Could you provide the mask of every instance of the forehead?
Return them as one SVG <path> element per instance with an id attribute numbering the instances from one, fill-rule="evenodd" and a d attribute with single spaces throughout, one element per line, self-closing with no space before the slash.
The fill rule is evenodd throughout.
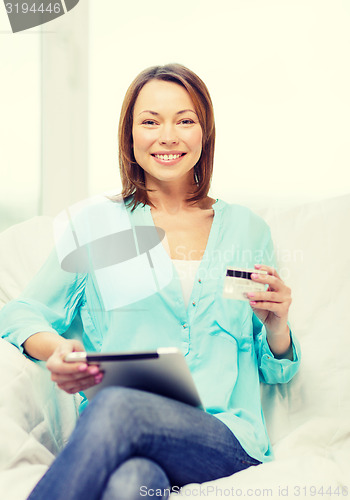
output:
<path id="1" fill-rule="evenodd" d="M 177 111 L 181 109 L 191 109 L 195 110 L 191 97 L 185 88 L 179 84 L 171 82 L 154 79 L 146 83 L 140 92 L 135 102 L 134 111 L 135 114 L 141 113 L 144 110 L 152 110 L 160 113 L 163 111 L 172 110 Z"/>

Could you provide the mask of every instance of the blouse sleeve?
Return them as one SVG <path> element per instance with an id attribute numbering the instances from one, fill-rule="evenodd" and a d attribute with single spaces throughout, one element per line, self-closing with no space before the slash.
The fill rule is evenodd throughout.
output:
<path id="1" fill-rule="evenodd" d="M 276 358 L 272 352 L 267 341 L 266 328 L 254 313 L 253 315 L 253 331 L 255 352 L 257 356 L 259 371 L 259 376 L 261 381 L 268 384 L 283 383 L 287 383 L 292 379 L 299 369 L 301 354 L 300 345 L 294 333 L 290 330 L 291 339 L 293 351 L 293 360 Z M 268 228 L 261 263 L 277 269 L 274 248 L 270 231 Z"/>
<path id="2" fill-rule="evenodd" d="M 47 260 L 37 274 L 17 299 L 13 300 L 4 306 L 0 312 L 0 335 L 18 348 L 23 352 L 23 343 L 32 335 L 41 331 L 45 331 L 62 334 L 68 329 L 77 312 L 84 293 L 86 275 L 67 272 L 62 269 L 58 260 L 56 249 L 52 250 Z"/>

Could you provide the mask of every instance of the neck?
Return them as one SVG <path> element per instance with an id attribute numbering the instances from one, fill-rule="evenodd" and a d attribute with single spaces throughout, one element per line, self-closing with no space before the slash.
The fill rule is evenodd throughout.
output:
<path id="1" fill-rule="evenodd" d="M 151 203 L 155 206 L 156 210 L 162 211 L 171 214 L 175 214 L 184 210 L 187 210 L 193 207 L 197 206 L 197 204 L 192 204 L 186 201 L 194 191 L 195 185 L 190 183 L 187 179 L 177 183 L 169 182 L 160 182 L 156 180 L 149 180 L 145 182 L 146 187 L 153 190 L 147 194 Z"/>

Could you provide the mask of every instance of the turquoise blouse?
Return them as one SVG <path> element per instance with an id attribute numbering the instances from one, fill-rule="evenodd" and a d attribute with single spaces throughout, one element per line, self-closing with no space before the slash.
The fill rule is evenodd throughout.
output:
<path id="1" fill-rule="evenodd" d="M 0 312 L 0 335 L 23 351 L 22 344 L 31 335 L 40 331 L 49 331 L 61 334 L 66 333 L 76 314 L 80 314 L 83 327 L 82 340 L 87 351 L 115 351 L 142 350 L 174 346 L 182 350 L 192 374 L 206 411 L 223 421 L 232 431 L 248 454 L 262 462 L 273 460 L 273 453 L 266 429 L 260 398 L 260 382 L 269 384 L 288 383 L 297 371 L 300 363 L 300 345 L 292 332 L 293 360 L 275 358 L 268 345 L 265 328 L 253 313 L 248 302 L 222 298 L 226 267 L 251 268 L 257 263 L 275 266 L 273 247 L 269 228 L 265 222 L 248 208 L 219 200 L 213 205 L 214 217 L 206 249 L 198 269 L 188 307 L 184 303 L 178 274 L 160 239 L 162 234 L 156 232 L 149 205 L 139 205 L 133 212 L 122 203 L 98 196 L 82 206 L 78 204 L 60 215 L 55 222 L 56 247 L 44 265 L 19 298 L 8 303 Z"/>

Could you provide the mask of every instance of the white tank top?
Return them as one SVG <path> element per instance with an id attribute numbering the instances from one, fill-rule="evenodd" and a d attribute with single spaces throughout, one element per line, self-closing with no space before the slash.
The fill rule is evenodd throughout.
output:
<path id="1" fill-rule="evenodd" d="M 186 307 L 187 309 L 188 304 L 192 291 L 196 274 L 201 260 L 185 260 L 171 259 L 178 273 L 180 280 L 184 301 Z"/>

